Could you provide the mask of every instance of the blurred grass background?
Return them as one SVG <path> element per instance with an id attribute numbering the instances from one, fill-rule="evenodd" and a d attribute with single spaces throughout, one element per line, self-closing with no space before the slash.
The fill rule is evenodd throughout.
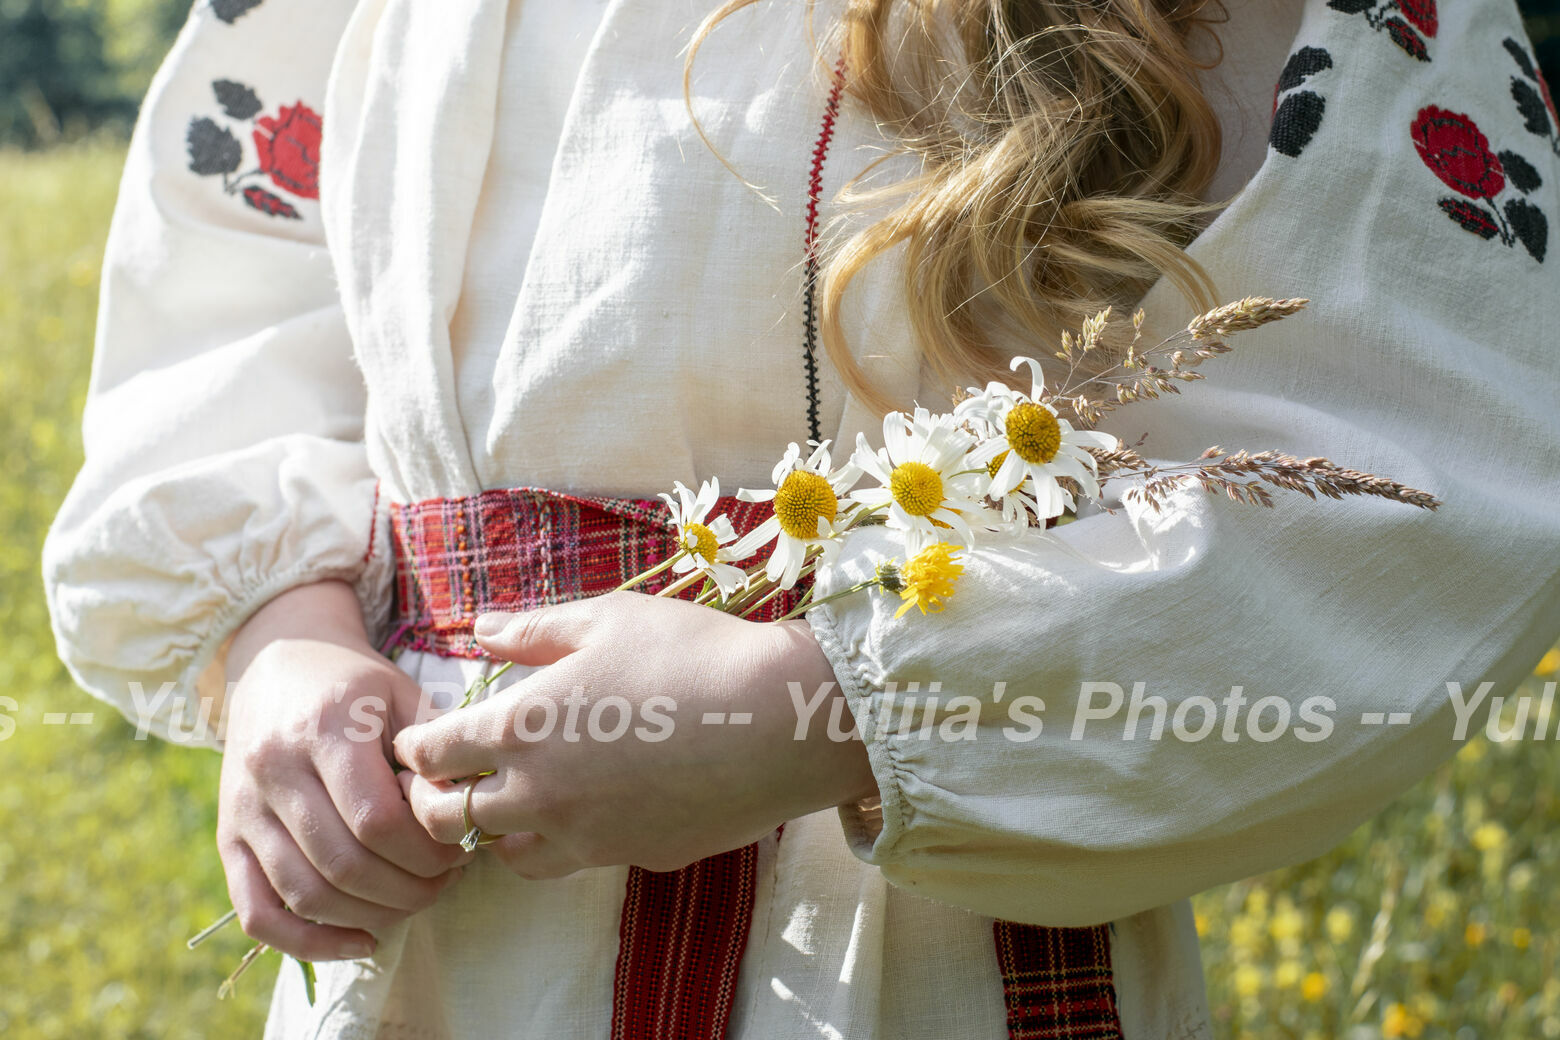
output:
<path id="1" fill-rule="evenodd" d="M 245 978 L 235 1000 L 218 1003 L 215 986 L 248 945 L 233 928 L 194 954 L 184 950 L 184 938 L 226 909 L 226 893 L 213 843 L 218 760 L 211 753 L 131 740 L 131 727 L 74 688 L 56 659 L 41 595 L 38 562 L 43 534 L 80 461 L 79 420 L 89 367 L 99 263 L 122 156 L 123 99 L 137 97 L 187 4 L 165 0 L 0 0 L 0 139 L 49 148 L 0 150 L 0 632 L 0 698 L 0 729 L 0 981 L 0 1035 L 23 1038 L 193 1038 L 258 1036 L 278 960 L 273 954 Z M 1481 737 L 1340 847 L 1315 862 L 1223 887 L 1195 900 L 1211 1002 L 1221 1038 L 1560 1038 L 1560 894 L 1552 877 L 1560 856 L 1560 755 L 1547 743 L 1491 744 Z M 85 54 L 102 74 L 87 105 L 69 108 L 27 72 L 72 60 Z M 1531 5 L 1529 31 L 1552 66 L 1560 38 L 1554 2 Z M 41 725 L 45 712 L 94 712 L 92 725 Z M 1524 693 L 1560 677 L 1560 652 L 1550 654 Z M 86 32 L 116 11 L 124 33 Z"/>

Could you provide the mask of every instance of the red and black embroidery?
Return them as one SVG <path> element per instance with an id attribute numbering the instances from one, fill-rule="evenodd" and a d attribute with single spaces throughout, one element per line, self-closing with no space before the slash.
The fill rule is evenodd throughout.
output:
<path id="1" fill-rule="evenodd" d="M 235 20 L 261 4 L 264 0 L 209 0 L 209 6 L 217 18 L 227 24 L 232 24 Z"/>
<path id="2" fill-rule="evenodd" d="M 1431 61 L 1426 40 L 1436 36 L 1438 29 L 1438 13 L 1435 0 L 1388 0 L 1384 4 L 1378 0 L 1328 0 L 1329 7 L 1342 13 L 1352 15 L 1361 14 L 1373 30 L 1384 31 L 1399 48 L 1417 60 L 1425 62 Z"/>
<path id="3" fill-rule="evenodd" d="M 1299 49 L 1287 59 L 1275 88 L 1269 143 L 1279 153 L 1292 157 L 1298 157 L 1320 127 L 1326 106 L 1325 99 L 1314 90 L 1295 90 L 1312 76 L 1334 67 L 1330 54 L 1323 48 L 1306 46 Z"/>
<path id="4" fill-rule="evenodd" d="M 319 159 L 322 130 L 321 116 L 301 101 L 279 109 L 276 116 L 259 116 L 264 106 L 252 87 L 226 79 L 211 84 L 216 101 L 228 118 L 253 124 L 251 135 L 256 155 L 256 166 L 242 173 L 238 172 L 244 161 L 244 148 L 239 138 L 227 127 L 208 117 L 193 117 L 185 134 L 190 170 L 200 176 L 221 176 L 224 192 L 241 198 L 252 208 L 273 218 L 302 219 L 299 210 L 285 198 L 248 180 L 255 177 L 268 177 L 272 185 L 300 199 L 317 199 L 319 191 Z"/>
<path id="5" fill-rule="evenodd" d="M 1503 45 L 1517 63 L 1521 75 L 1510 78 L 1510 91 L 1528 131 L 1547 140 L 1555 154 L 1560 155 L 1560 117 L 1546 80 L 1525 48 L 1514 38 L 1508 37 L 1503 40 Z"/>
<path id="6" fill-rule="evenodd" d="M 1513 151 L 1493 152 L 1484 133 L 1469 116 L 1432 106 L 1420 110 L 1409 131 L 1421 160 L 1443 183 L 1461 196 L 1440 198 L 1437 205 L 1460 226 L 1486 240 L 1498 238 L 1510 248 L 1520 242 L 1534 259 L 1542 263 L 1547 249 L 1547 219 L 1539 208 L 1524 197 L 1542 184 L 1538 170 L 1524 158 Z M 1521 194 L 1507 196 L 1502 205 L 1495 200 L 1509 187 Z"/>

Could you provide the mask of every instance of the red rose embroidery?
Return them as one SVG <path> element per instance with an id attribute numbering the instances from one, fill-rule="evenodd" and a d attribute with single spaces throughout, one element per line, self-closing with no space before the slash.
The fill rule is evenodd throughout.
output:
<path id="1" fill-rule="evenodd" d="M 1486 137 L 1468 116 L 1428 105 L 1420 111 L 1411 128 L 1411 135 L 1422 161 L 1450 188 L 1470 198 L 1488 199 L 1499 193 L 1506 183 L 1500 160 L 1490 151 Z"/>
<path id="2" fill-rule="evenodd" d="M 1428 37 L 1434 37 L 1438 29 L 1438 13 L 1435 0 L 1397 0 L 1397 5 L 1404 18 Z"/>
<path id="3" fill-rule="evenodd" d="M 322 127 L 321 117 L 301 101 L 293 106 L 283 106 L 276 118 L 262 117 L 256 121 L 258 128 L 253 133 L 261 170 L 269 175 L 276 185 L 301 197 L 312 199 L 319 198 L 319 158 Z"/>

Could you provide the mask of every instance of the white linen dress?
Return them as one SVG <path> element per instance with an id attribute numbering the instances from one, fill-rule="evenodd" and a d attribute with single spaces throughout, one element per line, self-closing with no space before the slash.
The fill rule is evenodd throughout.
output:
<path id="1" fill-rule="evenodd" d="M 757 904 L 729 1034 L 739 1039 L 1006 1037 L 990 917 L 1061 926 L 1111 921 L 1116 991 L 1128 1040 L 1209 1036 L 1189 894 L 1321 852 L 1455 749 L 1447 683 L 1513 685 L 1560 628 L 1560 348 L 1554 329 L 1560 258 L 1544 253 L 1560 215 L 1557 131 L 1511 0 L 1350 13 L 1308 0 L 1301 8 L 1233 4 L 1224 84 L 1211 92 L 1233 138 L 1215 193 L 1250 183 L 1190 247 L 1230 300 L 1245 294 L 1309 296 L 1304 314 L 1246 336 L 1181 398 L 1132 406 L 1106 425 L 1160 459 L 1189 460 L 1210 444 L 1321 455 L 1430 490 L 1446 501 L 1437 514 L 1375 500 L 1311 503 L 1292 495 L 1269 512 L 1184 492 L 1159 514 L 1127 506 L 1000 549 L 977 550 L 946 613 L 893 621 L 893 603 L 861 594 L 808 616 L 865 729 L 882 803 L 802 818 L 762 846 Z M 211 0 L 199 3 L 148 97 L 133 143 L 108 249 L 82 471 L 51 533 L 43 564 L 61 653 L 79 682 L 162 736 L 215 744 L 197 709 L 232 632 L 270 597 L 309 580 L 348 579 L 381 631 L 391 590 L 388 506 L 515 485 L 640 498 L 715 475 L 726 489 L 761 487 L 787 442 L 806 438 L 801 322 L 803 209 L 832 57 L 811 52 L 798 0 L 764 0 L 728 19 L 706 43 L 693 78 L 694 105 L 715 144 L 776 206 L 739 183 L 697 139 L 681 96 L 681 50 L 707 7 L 698 0 Z M 296 971 L 281 972 L 267 1035 L 325 1037 L 604 1037 L 625 868 L 524 882 L 483 857 L 435 907 L 384 935 L 372 960 L 321 966 L 320 1002 L 307 1007 Z M 1074 730 L 1082 689 L 1094 682 L 1143 687 L 1175 709 L 1196 697 L 1332 698 L 1331 736 L 1184 740 L 1123 739 L 1124 714 Z M 845 327 L 871 375 L 904 401 L 944 406 L 949 388 L 924 384 L 891 256 L 850 292 Z M 985 705 L 976 741 L 935 741 L 868 728 L 887 689 L 934 682 Z M 825 170 L 826 243 L 853 225 L 832 194 L 885 146 L 872 120 L 846 101 Z M 824 433 L 844 446 L 879 427 L 823 364 Z M 1045 730 L 1026 744 L 1003 739 L 997 684 L 1043 697 Z M 408 653 L 400 661 L 419 680 L 465 685 L 481 664 Z M 1163 283 L 1141 301 L 1156 339 L 1191 315 Z M 854 580 L 889 548 L 871 532 L 849 550 L 824 591 Z M 1408 714 L 1407 725 L 1363 725 L 1369 712 Z"/>

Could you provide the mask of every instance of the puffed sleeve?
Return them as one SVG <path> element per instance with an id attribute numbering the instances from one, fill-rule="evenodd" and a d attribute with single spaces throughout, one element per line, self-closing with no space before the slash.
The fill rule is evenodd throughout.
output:
<path id="1" fill-rule="evenodd" d="M 151 87 L 130 146 L 105 258 L 95 357 L 84 418 L 85 462 L 49 533 L 42 558 L 46 590 L 60 655 L 81 687 L 118 707 L 145 732 L 214 744 L 216 720 L 202 715 L 201 698 L 220 686 L 220 661 L 229 635 L 256 609 L 291 586 L 332 577 L 355 583 L 370 622 L 384 611 L 390 579 L 374 479 L 362 443 L 365 394 L 338 298 L 319 214 L 321 116 L 332 55 L 352 6 L 347 0 L 214 0 L 198 4 Z"/>
<path id="2" fill-rule="evenodd" d="M 841 810 L 851 848 L 902 887 L 988 915 L 1059 927 L 1116 920 L 1217 884 L 1318 855 L 1485 727 L 1491 711 L 1560 635 L 1560 356 L 1553 327 L 1560 273 L 1549 236 L 1560 227 L 1560 170 L 1552 112 L 1521 98 L 1540 96 L 1517 13 L 1505 1 L 1444 10 L 1426 62 L 1360 17 L 1312 3 L 1279 100 L 1305 90 L 1275 147 L 1242 198 L 1193 246 L 1228 300 L 1247 294 L 1312 298 L 1302 314 L 1242 336 L 1181 396 L 1126 406 L 1105 427 L 1162 460 L 1193 460 L 1208 445 L 1288 451 L 1390 476 L 1445 500 L 1437 513 L 1376 499 L 1313 502 L 1282 492 L 1271 511 L 1183 491 L 1158 511 L 1128 504 L 1010 544 L 977 547 L 944 613 L 893 619 L 899 599 L 858 592 L 807 614 L 865 735 L 882 805 Z M 818 587 L 823 596 L 870 576 L 876 560 L 900 552 L 881 528 L 859 533 Z M 1162 336 L 1191 316 L 1164 286 L 1143 302 Z M 1550 720 L 1535 704 L 1528 732 Z"/>

